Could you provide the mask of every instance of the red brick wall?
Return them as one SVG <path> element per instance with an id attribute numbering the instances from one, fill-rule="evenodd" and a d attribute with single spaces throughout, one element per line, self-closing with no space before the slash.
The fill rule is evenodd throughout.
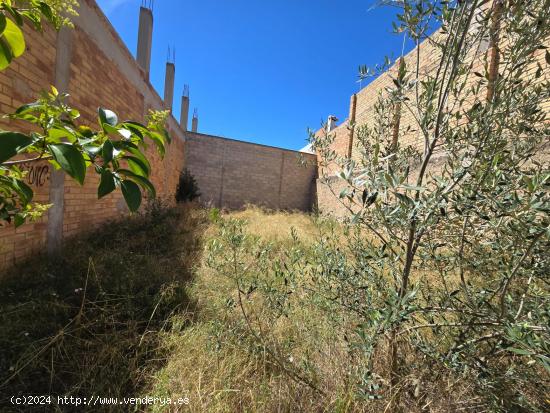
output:
<path id="1" fill-rule="evenodd" d="M 117 112 L 120 119 L 130 119 L 144 122 L 149 108 L 162 109 L 164 104 L 114 30 L 93 0 L 81 0 L 83 11 L 78 19 L 95 19 L 93 26 L 94 36 L 82 28 L 86 22 L 76 19 L 75 29 L 71 31 L 72 45 L 68 91 L 70 95 L 70 104 L 81 112 L 81 122 L 97 129 L 97 107 L 102 106 Z M 21 104 L 34 101 L 42 90 L 47 90 L 55 82 L 57 33 L 48 27 L 43 34 L 27 29 L 25 33 L 27 51 L 6 70 L 0 73 L 0 113 L 11 113 Z M 118 191 L 100 200 L 97 199 L 97 186 L 100 178 L 89 168 L 84 187 L 67 176 L 64 183 L 63 238 L 93 228 L 106 221 L 128 213 L 122 194 Z M 179 174 L 184 167 L 184 136 L 175 119 L 169 118 L 168 129 L 173 139 L 163 161 L 152 144 L 148 149 L 153 171 L 152 180 L 160 197 L 173 201 Z M 48 219 L 47 214 L 39 222 L 26 224 L 16 230 L 12 225 L 0 226 L 0 269 L 25 258 L 34 251 L 44 248 L 46 244 Z M 31 171 L 27 178 L 36 194 L 35 201 L 49 204 L 51 167 L 47 162 L 26 167 Z M 0 128 L 25 130 L 29 126 L 0 119 Z M 107 45 L 97 40 L 100 35 L 110 40 Z"/>
<path id="2" fill-rule="evenodd" d="M 24 31 L 27 44 L 27 52 L 12 63 L 8 69 L 0 72 L 0 114 L 13 113 L 16 108 L 24 104 L 35 100 L 41 90 L 48 89 L 50 85 L 54 83 L 55 61 L 56 54 L 55 45 L 56 33 L 48 28 L 41 34 L 27 28 Z M 42 247 L 46 241 L 47 215 L 37 222 L 27 224 L 17 229 L 12 226 L 0 226 L 0 268 L 16 260 L 24 257 Z M 24 165 L 22 169 L 28 171 L 27 182 L 32 188 L 35 193 L 35 201 L 47 204 L 49 199 L 50 177 L 51 166 L 46 162 Z M 0 129 L 15 130 L 22 128 L 24 124 L 20 122 L 9 121 L 0 117 Z"/>

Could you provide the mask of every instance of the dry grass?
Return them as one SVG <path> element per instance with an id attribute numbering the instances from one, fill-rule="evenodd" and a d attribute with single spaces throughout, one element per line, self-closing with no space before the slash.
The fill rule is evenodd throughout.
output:
<path id="1" fill-rule="evenodd" d="M 131 397 L 136 395 L 148 380 L 149 375 L 162 366 L 158 332 L 170 327 L 171 316 L 194 306 L 185 289 L 201 250 L 200 235 L 206 219 L 204 212 L 186 207 L 168 210 L 153 206 L 147 215 L 137 215 L 124 221 L 111 222 L 89 235 L 67 241 L 63 255 L 52 257 L 38 256 L 0 276 L 0 412 L 44 412 L 44 406 L 13 406 L 9 401 L 10 395 L 88 396 L 92 394 L 104 397 Z M 86 408 L 81 406 L 78 411 L 120 412 L 120 408 L 109 406 Z"/>
<path id="2" fill-rule="evenodd" d="M 297 212 L 296 213 L 281 211 L 274 212 L 249 205 L 246 209 L 231 213 L 230 216 L 237 219 L 243 219 L 247 221 L 247 231 L 251 234 L 261 237 L 262 239 L 274 242 L 287 242 L 291 240 L 290 232 L 292 227 L 295 229 L 300 239 L 307 242 L 314 240 L 318 232 L 314 224 L 313 218 L 309 215 Z"/>
<path id="3" fill-rule="evenodd" d="M 256 412 L 260 413 L 283 412 L 407 412 L 445 413 L 454 411 L 473 412 L 486 411 L 470 377 L 457 375 L 447 368 L 435 365 L 427 355 L 418 354 L 406 339 L 400 340 L 399 349 L 406 362 L 397 388 L 398 402 L 391 404 L 393 396 L 385 391 L 379 393 L 384 398 L 377 400 L 367 400 L 357 394 L 358 367 L 366 362 L 351 348 L 346 336 L 354 336 L 357 320 L 349 314 L 339 313 L 328 314 L 309 299 L 301 300 L 307 294 L 298 288 L 291 297 L 292 304 L 287 317 L 275 317 L 266 308 L 264 298 L 253 295 L 245 300 L 243 305 L 260 340 L 253 337 L 237 305 L 238 295 L 233 275 L 216 272 L 206 265 L 205 253 L 188 293 L 196 303 L 197 313 L 178 316 L 172 331 L 163 333 L 163 350 L 168 356 L 164 368 L 155 374 L 146 393 L 173 397 L 187 397 L 191 400 L 186 412 Z M 321 235 L 313 217 L 297 213 L 275 212 L 250 207 L 245 210 L 225 214 L 224 218 L 245 219 L 247 232 L 256 238 L 251 246 L 251 255 L 242 258 L 244 265 L 255 266 L 254 245 L 269 245 L 269 262 L 284 261 L 290 247 L 298 247 L 306 251 Z M 378 382 L 388 388 L 388 344 L 382 340 L 375 352 L 373 370 L 378 374 Z M 316 386 L 320 392 L 311 389 L 304 381 L 294 380 L 285 373 L 268 349 L 289 369 Z M 427 278 L 435 289 L 439 284 L 439 276 L 432 270 L 426 270 Z M 179 412 L 177 408 L 155 406 L 152 412 Z M 209 240 L 219 237 L 213 224 L 206 232 Z M 267 280 L 274 276 L 267 266 L 258 272 Z M 300 280 L 301 288 L 307 288 L 308 280 Z M 194 320 L 190 328 L 182 328 L 190 319 Z M 298 243 L 292 238 L 291 227 L 298 237 Z"/>
<path id="4" fill-rule="evenodd" d="M 246 300 L 246 308 L 267 341 L 262 344 L 252 338 L 243 321 L 242 314 L 234 307 L 228 307 L 228 302 L 236 302 L 238 298 L 233 279 L 219 274 L 209 269 L 203 259 L 203 264 L 198 270 L 189 292 L 197 304 L 198 313 L 193 315 L 195 322 L 193 327 L 167 333 L 164 340 L 169 357 L 166 367 L 156 375 L 150 393 L 174 397 L 190 397 L 189 412 L 282 412 L 347 411 L 351 403 L 347 384 L 342 379 L 348 367 L 341 363 L 345 351 L 342 339 L 334 340 L 334 334 L 321 312 L 312 307 L 295 309 L 290 317 L 274 319 L 262 310 L 262 300 Z M 258 242 L 270 244 L 272 258 L 279 257 L 288 246 L 294 243 L 291 233 L 291 227 L 305 248 L 316 239 L 318 233 L 312 217 L 301 213 L 273 212 L 249 206 L 246 210 L 226 214 L 225 218 L 245 219 L 247 232 L 259 238 Z M 293 381 L 270 356 L 265 347 L 278 347 L 280 354 L 286 354 L 286 362 L 292 367 L 291 356 L 297 361 L 307 358 L 321 368 L 323 386 L 328 396 L 322 397 L 306 385 Z M 207 232 L 209 238 L 216 238 L 216 229 L 210 228 Z M 291 343 L 292 353 L 284 353 L 285 343 Z M 179 411 L 158 407 L 152 411 Z"/>
<path id="5" fill-rule="evenodd" d="M 358 351 L 352 351 L 348 338 L 355 334 L 356 318 L 343 312 L 331 313 L 320 307 L 308 293 L 312 281 L 301 278 L 289 300 L 291 304 L 287 316 L 274 316 L 260 293 L 245 298 L 243 305 L 260 340 L 252 335 L 237 304 L 239 299 L 234 274 L 222 274 L 208 266 L 207 243 L 219 239 L 218 226 L 206 217 L 216 217 L 217 211 L 184 208 L 176 210 L 161 211 L 106 226 L 90 236 L 73 240 L 67 254 L 49 262 L 40 257 L 13 270 L 0 282 L 0 412 L 20 412 L 7 404 L 5 396 L 16 393 L 74 395 L 95 394 L 132 397 L 149 396 L 177 398 L 188 397 L 191 403 L 184 407 L 159 405 L 149 406 L 147 411 L 169 413 L 186 411 L 215 413 L 250 412 L 370 412 L 483 412 L 471 379 L 437 366 L 425 355 L 415 353 L 412 346 L 404 339 L 398 344 L 406 363 L 398 386 L 400 393 L 399 402 L 388 408 L 391 394 L 380 400 L 365 400 L 357 395 L 357 367 L 365 364 Z M 247 232 L 251 235 L 250 253 L 241 257 L 244 266 L 255 268 L 255 274 L 267 283 L 274 280 L 272 265 L 289 261 L 288 251 L 300 248 L 307 257 L 320 236 L 319 223 L 307 214 L 269 211 L 249 206 L 246 210 L 221 214 L 225 218 L 245 219 Z M 375 351 L 373 370 L 380 376 L 380 383 L 388 385 L 388 346 L 383 340 Z M 426 277 L 433 288 L 437 288 L 439 276 L 428 269 Z M 78 411 L 137 411 L 129 406 L 125 409 L 105 407 Z M 298 372 L 303 380 L 290 378 L 287 371 Z M 254 254 L 261 250 L 267 251 L 263 260 Z M 268 351 L 273 350 L 285 368 Z M 342 229 L 336 225 L 336 238 Z M 306 381 L 321 390 L 313 390 Z"/>

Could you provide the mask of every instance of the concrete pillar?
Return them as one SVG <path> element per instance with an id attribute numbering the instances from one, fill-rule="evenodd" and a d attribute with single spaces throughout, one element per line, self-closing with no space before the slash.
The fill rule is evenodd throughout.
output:
<path id="1" fill-rule="evenodd" d="M 137 52 L 137 61 L 140 67 L 144 70 L 147 79 L 149 79 L 151 56 L 152 43 L 153 23 L 153 15 L 152 10 L 141 6 L 140 10 Z"/>
<path id="2" fill-rule="evenodd" d="M 198 130 L 198 113 L 196 108 L 194 111 L 194 112 L 192 120 L 192 132 L 195 132 L 195 134 Z"/>
<path id="3" fill-rule="evenodd" d="M 491 18 L 490 37 L 489 65 L 488 76 L 487 97 L 487 101 L 492 101 L 495 94 L 496 82 L 498 81 L 500 60 L 500 55 L 499 46 L 501 25 L 500 24 L 504 7 L 503 0 L 494 0 Z"/>
<path id="4" fill-rule="evenodd" d="M 398 149 L 400 128 L 401 122 L 401 113 L 402 105 L 401 101 L 397 101 L 394 105 L 394 110 L 392 124 L 392 138 L 390 150 L 391 153 L 395 153 Z M 396 63 L 395 67 L 399 73 L 405 70 L 405 62 L 402 56 Z"/>
<path id="5" fill-rule="evenodd" d="M 189 86 L 184 84 L 184 88 L 182 96 L 181 106 L 180 125 L 184 131 L 188 131 L 188 126 L 189 104 Z"/>
<path id="6" fill-rule="evenodd" d="M 218 201 L 216 207 L 221 208 L 223 207 L 224 192 L 224 188 L 225 168 L 226 170 L 225 163 L 226 155 L 227 141 L 225 140 L 219 140 L 219 141 L 218 145 L 222 145 L 222 150 L 221 148 L 222 156 L 221 163 L 220 178 L 219 182 L 220 182 Z"/>
<path id="7" fill-rule="evenodd" d="M 354 135 L 356 116 L 357 94 L 353 94 L 350 100 L 349 126 L 349 130 L 348 151 L 348 157 L 351 158 L 353 149 L 353 145 Z"/>
<path id="8" fill-rule="evenodd" d="M 165 83 L 164 94 L 164 103 L 165 109 L 170 110 L 172 113 L 174 91 L 175 73 L 175 64 L 168 62 L 166 65 Z"/>
<path id="9" fill-rule="evenodd" d="M 49 201 L 52 205 L 48 212 L 48 219 L 46 232 L 47 250 L 49 254 L 55 253 L 60 247 L 63 237 L 64 207 L 64 191 L 65 173 L 61 170 L 56 170 L 50 166 L 51 172 L 49 194 Z M 56 47 L 55 86 L 60 93 L 69 93 L 70 67 L 72 51 L 72 36 L 73 30 L 63 26 L 57 34 Z"/>
<path id="10" fill-rule="evenodd" d="M 285 155 L 285 151 L 281 151 L 281 160 L 279 173 L 279 177 L 278 198 L 278 203 L 277 207 L 278 209 L 282 209 L 283 208 L 282 201 L 281 203 L 283 185 L 284 173 Z"/>

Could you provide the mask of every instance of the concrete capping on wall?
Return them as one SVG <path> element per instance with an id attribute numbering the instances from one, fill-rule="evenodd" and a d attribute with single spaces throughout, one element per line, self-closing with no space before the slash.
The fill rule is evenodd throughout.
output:
<path id="1" fill-rule="evenodd" d="M 151 107 L 159 110 L 163 110 L 165 105 L 163 100 L 148 79 L 146 74 L 116 31 L 109 20 L 97 4 L 95 0 L 81 0 L 79 9 L 78 10 L 79 16 L 74 19 L 75 26 L 82 30 L 98 45 L 105 55 L 115 63 L 120 71 L 124 73 L 129 81 L 139 90 L 143 92 L 145 103 L 145 107 Z M 168 125 L 171 130 L 176 132 L 178 138 L 184 140 L 184 131 L 171 113 L 168 119 Z M 105 30 L 98 29 L 103 27 Z"/>
<path id="2" fill-rule="evenodd" d="M 186 133 L 187 137 L 202 137 L 218 139 L 222 140 L 231 141 L 238 143 L 266 148 L 270 148 L 279 151 L 294 153 L 299 154 L 317 159 L 317 155 L 290 149 L 269 145 L 246 141 L 222 136 L 206 134 L 204 133 L 187 131 Z"/>

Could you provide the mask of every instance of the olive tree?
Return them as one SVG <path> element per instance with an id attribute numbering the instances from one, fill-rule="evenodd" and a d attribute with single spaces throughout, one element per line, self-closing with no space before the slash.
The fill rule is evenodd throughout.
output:
<path id="1" fill-rule="evenodd" d="M 394 28 L 414 41 L 413 59 L 400 59 L 393 77 L 393 86 L 381 93 L 376 105 L 374 123 L 357 126 L 356 156 L 350 158 L 332 151 L 332 136 L 311 139 L 325 166 L 337 163 L 343 189 L 338 193 L 354 222 L 372 237 L 369 241 L 362 240 L 354 254 L 362 270 L 345 280 L 343 301 L 366 320 L 361 335 L 372 354 L 384 335 L 389 343 L 392 387 L 405 375 L 406 342 L 416 350 L 454 369 L 474 369 L 480 382 L 493 389 L 500 382 L 509 387 L 515 403 L 528 403 L 521 397 L 523 380 L 533 383 L 536 376 L 550 372 L 549 288 L 549 192 L 548 113 L 542 106 L 550 100 L 549 64 L 550 1 L 447 1 L 407 0 L 393 3 L 401 7 Z M 399 118 L 406 113 L 414 120 L 413 128 L 424 143 L 418 148 L 401 144 L 401 136 L 412 133 L 399 126 Z M 436 68 L 425 74 L 421 65 L 425 48 L 434 48 L 439 55 Z M 371 284 L 385 292 L 377 301 L 366 297 L 362 286 Z M 472 70 L 476 59 L 484 59 L 483 73 Z M 489 52 L 479 57 L 479 48 L 489 39 Z M 506 381 L 506 373 L 518 382 Z M 326 171 L 325 182 L 333 182 Z M 542 63 L 533 57 L 544 55 Z M 526 366 L 517 361 L 524 357 Z M 429 32 L 439 26 L 435 35 Z"/>
<path id="2" fill-rule="evenodd" d="M 550 179 L 548 143 L 550 132 L 547 105 L 550 100 L 549 70 L 550 1 L 406 0 L 383 2 L 399 7 L 394 30 L 414 43 L 415 49 L 387 73 L 391 85 L 382 90 L 374 106 L 372 119 L 366 124 L 350 124 L 356 136 L 352 155 L 336 152 L 332 133 L 312 134 L 310 142 L 320 158 L 321 180 L 339 198 L 349 217 L 338 226 L 321 227 L 317 242 L 308 248 L 298 244 L 270 265 L 246 266 L 245 253 L 259 262 L 258 241 L 247 247 L 243 227 L 235 223 L 221 224 L 221 243 L 209 257 L 218 271 L 236 279 L 243 317 L 255 343 L 267 347 L 276 364 L 293 379 L 324 395 L 336 373 L 324 374 L 311 358 L 291 362 L 270 329 L 280 318 L 293 318 L 294 308 L 321 308 L 333 323 L 334 340 L 344 340 L 350 351 L 340 361 L 348 383 L 353 383 L 360 400 L 384 400 L 380 411 L 399 411 L 410 404 L 399 400 L 405 398 L 425 408 L 439 404 L 439 392 L 451 393 L 447 409 L 454 411 L 543 411 L 550 370 L 549 256 L 550 232 Z M 301 324 L 293 343 L 304 343 L 308 329 L 319 328 Z M 429 51 L 436 59 L 434 67 L 426 72 L 423 62 Z M 310 352 L 322 351 L 326 343 L 318 342 Z M 361 69 L 360 76 L 381 72 Z M 437 387 L 442 378 L 453 385 Z M 409 145 L 411 135 L 420 145 Z M 413 125 L 401 122 L 406 115 Z"/>

